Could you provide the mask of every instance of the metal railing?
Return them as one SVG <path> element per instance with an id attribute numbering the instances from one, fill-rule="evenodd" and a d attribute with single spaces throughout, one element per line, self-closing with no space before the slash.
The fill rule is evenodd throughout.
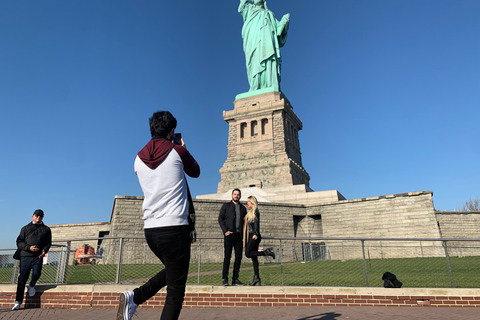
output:
<path id="1" fill-rule="evenodd" d="M 392 238 L 310 238 L 264 237 L 261 244 L 263 248 L 273 248 L 277 258 L 260 257 L 260 275 L 263 285 L 329 286 L 361 287 L 368 286 L 379 287 L 383 286 L 382 274 L 387 271 L 395 274 L 405 287 L 451 287 L 474 288 L 480 287 L 480 274 L 477 269 L 480 264 L 480 239 Z M 42 273 L 39 283 L 60 284 L 103 283 L 142 283 L 164 268 L 161 262 L 150 250 L 143 237 L 103 237 L 56 240 L 44 262 Z M 223 237 L 198 237 L 196 242 L 192 245 L 188 284 L 221 285 L 223 258 Z M 18 276 L 18 262 L 12 258 L 14 249 L 2 249 L 0 253 L 0 283 L 15 283 Z M 240 275 L 241 282 L 248 282 L 253 276 L 252 260 L 243 257 Z M 76 257 L 76 251 L 87 243 L 95 249 L 95 254 L 83 260 Z"/>

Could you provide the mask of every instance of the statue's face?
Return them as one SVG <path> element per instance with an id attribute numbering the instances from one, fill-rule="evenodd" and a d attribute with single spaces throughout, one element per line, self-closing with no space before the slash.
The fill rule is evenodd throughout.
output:
<path id="1" fill-rule="evenodd" d="M 264 0 L 255 0 L 253 1 L 255 5 L 263 5 L 264 4 Z"/>

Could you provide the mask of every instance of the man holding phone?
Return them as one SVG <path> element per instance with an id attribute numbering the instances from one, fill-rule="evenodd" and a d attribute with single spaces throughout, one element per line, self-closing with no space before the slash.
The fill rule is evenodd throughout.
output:
<path id="1" fill-rule="evenodd" d="M 152 297 L 162 288 L 167 286 L 167 293 L 161 319 L 178 319 L 183 303 L 190 259 L 190 251 L 192 239 L 192 228 L 190 216 L 193 210 L 192 200 L 189 192 L 185 174 L 195 178 L 200 175 L 200 169 L 198 164 L 188 151 L 182 138 L 177 136 L 176 143 L 172 142 L 177 121 L 169 111 L 159 111 L 154 113 L 149 120 L 150 124 L 151 139 L 135 157 L 134 168 L 144 195 L 144 199 L 142 207 L 144 224 L 144 230 L 146 241 L 152 251 L 161 261 L 165 267 L 143 285 L 131 291 L 121 292 L 116 320 L 130 320 L 135 312 L 138 306 Z"/>

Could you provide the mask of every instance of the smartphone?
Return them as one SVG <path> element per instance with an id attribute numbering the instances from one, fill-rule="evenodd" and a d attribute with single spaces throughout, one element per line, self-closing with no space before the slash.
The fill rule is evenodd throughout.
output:
<path id="1" fill-rule="evenodd" d="M 173 142 L 174 144 L 178 145 L 182 145 L 182 140 L 181 142 L 182 136 L 182 134 L 180 133 L 174 133 Z"/>

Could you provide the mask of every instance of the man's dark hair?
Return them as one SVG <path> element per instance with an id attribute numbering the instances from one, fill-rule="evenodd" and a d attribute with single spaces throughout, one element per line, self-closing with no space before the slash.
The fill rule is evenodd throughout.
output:
<path id="1" fill-rule="evenodd" d="M 156 111 L 149 120 L 151 134 L 152 138 L 157 137 L 166 137 L 171 130 L 176 128 L 177 124 L 177 121 L 169 111 Z"/>
<path id="2" fill-rule="evenodd" d="M 238 191 L 241 195 L 241 190 L 237 188 L 236 188 L 232 190 L 232 194 L 236 191 Z"/>

